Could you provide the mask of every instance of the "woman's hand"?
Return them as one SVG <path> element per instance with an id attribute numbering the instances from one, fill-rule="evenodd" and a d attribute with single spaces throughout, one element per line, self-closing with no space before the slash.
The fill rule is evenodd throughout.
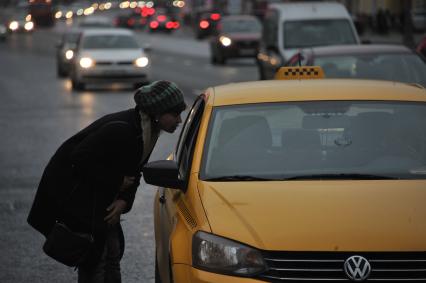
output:
<path id="1" fill-rule="evenodd" d="M 116 224 L 119 223 L 121 214 L 126 208 L 127 204 L 124 200 L 118 199 L 116 200 L 114 200 L 112 204 L 106 209 L 109 213 L 108 214 L 104 219 L 107 223 L 108 225 L 112 225 L 111 226 Z"/>

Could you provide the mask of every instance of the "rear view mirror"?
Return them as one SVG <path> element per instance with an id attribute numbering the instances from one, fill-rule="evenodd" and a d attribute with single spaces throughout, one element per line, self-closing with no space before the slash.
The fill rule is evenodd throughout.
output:
<path id="1" fill-rule="evenodd" d="M 146 183 L 156 186 L 167 188 L 178 189 L 184 191 L 185 189 L 185 185 L 183 181 L 179 179 L 179 172 L 177 164 L 174 160 L 159 160 L 161 161 L 156 161 L 148 163 L 144 166 L 143 171 L 143 176 Z"/>

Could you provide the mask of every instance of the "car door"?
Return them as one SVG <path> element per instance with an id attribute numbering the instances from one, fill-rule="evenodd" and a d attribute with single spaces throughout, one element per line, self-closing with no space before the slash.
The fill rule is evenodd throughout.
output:
<path id="1" fill-rule="evenodd" d="M 168 188 L 159 188 L 154 205 L 155 221 L 156 245 L 157 261 L 162 282 L 171 282 L 171 277 L 170 268 L 171 264 L 170 257 L 170 237 L 172 233 L 178 217 L 176 206 L 181 197 L 185 196 L 182 191 Z M 177 162 L 179 170 L 179 177 L 187 183 L 188 179 L 197 135 L 204 107 L 204 100 L 202 95 L 194 103 L 189 112 L 182 129 L 173 157 Z"/>

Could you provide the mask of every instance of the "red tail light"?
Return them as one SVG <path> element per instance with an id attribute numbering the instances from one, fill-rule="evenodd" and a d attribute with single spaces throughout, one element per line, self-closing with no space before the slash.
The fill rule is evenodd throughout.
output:
<path id="1" fill-rule="evenodd" d="M 166 25 L 167 30 L 168 29 L 172 29 L 174 27 L 174 23 L 172 22 L 167 22 Z"/>
<path id="2" fill-rule="evenodd" d="M 174 21 L 174 27 L 172 28 L 177 29 L 180 27 L 180 23 L 176 21 L 175 23 Z"/>
<path id="3" fill-rule="evenodd" d="M 210 15 L 210 18 L 215 21 L 219 20 L 221 16 L 220 15 L 219 13 L 214 13 Z"/>
<path id="4" fill-rule="evenodd" d="M 201 29 L 207 29 L 209 26 L 210 25 L 208 21 L 206 20 L 201 20 L 199 25 Z"/>
<path id="5" fill-rule="evenodd" d="M 153 21 L 151 22 L 150 23 L 150 28 L 154 29 L 158 28 L 159 24 L 157 21 Z"/>
<path id="6" fill-rule="evenodd" d="M 166 16 L 164 15 L 159 15 L 158 17 L 157 15 L 157 19 L 159 22 L 163 22 L 166 21 Z"/>

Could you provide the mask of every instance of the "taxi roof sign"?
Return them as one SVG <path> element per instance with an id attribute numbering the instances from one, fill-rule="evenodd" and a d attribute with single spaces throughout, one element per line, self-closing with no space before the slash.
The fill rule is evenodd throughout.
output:
<path id="1" fill-rule="evenodd" d="M 297 66 L 293 67 L 282 67 L 276 72 L 275 77 L 276 80 L 291 80 L 312 79 L 320 79 L 324 78 L 324 74 L 323 69 L 319 66 Z"/>

